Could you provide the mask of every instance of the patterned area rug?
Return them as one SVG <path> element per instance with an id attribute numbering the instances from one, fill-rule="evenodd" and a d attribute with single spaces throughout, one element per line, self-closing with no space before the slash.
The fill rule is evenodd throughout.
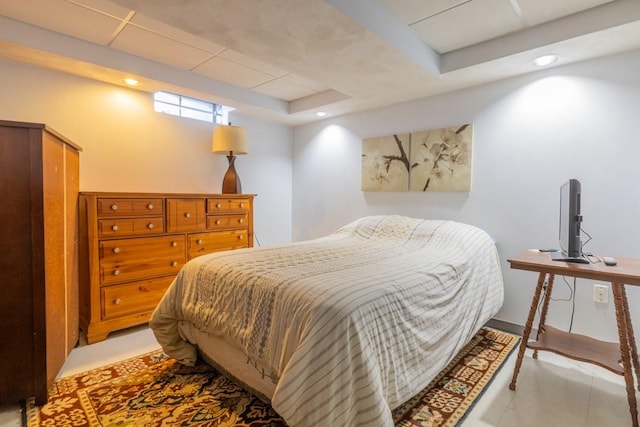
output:
<path id="1" fill-rule="evenodd" d="M 41 407 L 34 406 L 33 400 L 27 403 L 27 427 L 48 426 L 165 426 L 278 427 L 287 425 L 269 405 L 256 398 L 203 362 L 193 367 L 184 367 L 160 351 L 151 353 L 87 372 L 63 378 L 55 383 L 49 393 L 49 402 Z M 454 426 L 464 417 L 519 341 L 518 337 L 484 327 L 427 388 L 392 413 L 397 427 L 421 427 Z"/>

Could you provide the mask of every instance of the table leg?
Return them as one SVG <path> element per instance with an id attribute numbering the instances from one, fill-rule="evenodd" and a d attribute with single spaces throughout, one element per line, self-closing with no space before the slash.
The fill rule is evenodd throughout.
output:
<path id="1" fill-rule="evenodd" d="M 523 332 L 522 341 L 521 341 L 515 366 L 513 376 L 509 387 L 511 390 L 515 390 L 517 377 L 520 369 L 531 331 L 537 307 L 539 302 L 542 289 L 544 285 L 546 274 L 544 273 L 540 273 L 534 295 L 532 301 L 526 325 Z"/>
<path id="2" fill-rule="evenodd" d="M 549 273 L 548 277 L 547 284 L 543 301 L 542 310 L 540 316 L 537 333 L 536 340 L 538 340 L 542 328 L 546 323 L 546 316 L 548 311 L 549 303 L 552 293 L 554 281 L 554 275 Z M 538 351 L 534 350 L 533 354 L 533 358 L 537 359 L 538 355 Z"/>
<path id="3" fill-rule="evenodd" d="M 612 283 L 612 287 L 616 316 L 617 325 L 620 342 L 620 348 L 628 401 L 632 420 L 633 427 L 638 427 L 638 417 L 637 404 L 635 396 L 635 391 L 633 373 L 630 355 L 629 340 L 629 332 L 627 328 L 627 318 L 624 307 L 624 285 L 619 283 Z"/>
<path id="4" fill-rule="evenodd" d="M 632 361 L 634 368 L 635 373 L 635 377 L 638 381 L 638 389 L 640 392 L 640 379 L 637 378 L 640 374 L 640 364 L 638 358 L 638 353 L 635 338 L 634 331 L 632 325 L 626 292 L 625 284 L 621 284 L 620 288 L 623 301 L 623 306 L 626 320 L 626 324 L 629 344 L 631 353 Z"/>

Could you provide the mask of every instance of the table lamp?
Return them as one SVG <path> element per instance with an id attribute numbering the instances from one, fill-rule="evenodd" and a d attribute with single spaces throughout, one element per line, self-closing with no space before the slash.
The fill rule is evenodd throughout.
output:
<path id="1" fill-rule="evenodd" d="M 242 193 L 240 178 L 236 172 L 234 163 L 236 155 L 240 155 L 247 154 L 247 150 L 246 133 L 245 129 L 237 126 L 234 126 L 230 125 L 219 125 L 214 128 L 213 135 L 212 152 L 220 154 L 226 154 L 229 162 L 228 170 L 226 172 L 223 179 L 222 190 L 222 194 L 238 194 Z"/>

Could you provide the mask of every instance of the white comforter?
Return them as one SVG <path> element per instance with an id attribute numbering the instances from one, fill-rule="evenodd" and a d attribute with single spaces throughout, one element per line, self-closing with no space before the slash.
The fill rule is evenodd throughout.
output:
<path id="1" fill-rule="evenodd" d="M 271 404 L 291 427 L 346 426 L 393 426 L 391 411 L 420 391 L 500 308 L 503 300 L 503 284 L 497 252 L 491 239 L 485 232 L 472 226 L 448 221 L 425 220 L 394 216 L 374 216 L 360 219 L 323 238 L 284 246 L 230 251 L 199 257 L 186 264 L 153 314 L 150 325 L 166 352 L 185 364 L 193 364 L 197 357 L 195 347 L 181 339 L 178 329 L 179 322 L 188 322 L 212 335 L 221 335 L 242 348 L 248 357 L 270 367 L 270 375 L 278 381 Z"/>

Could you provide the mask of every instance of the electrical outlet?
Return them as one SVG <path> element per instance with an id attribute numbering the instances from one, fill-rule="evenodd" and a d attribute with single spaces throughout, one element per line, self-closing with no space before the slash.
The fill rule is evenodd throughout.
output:
<path id="1" fill-rule="evenodd" d="M 608 303 L 608 286 L 604 285 L 594 285 L 594 289 L 593 300 L 597 303 L 601 303 L 605 304 Z"/>

